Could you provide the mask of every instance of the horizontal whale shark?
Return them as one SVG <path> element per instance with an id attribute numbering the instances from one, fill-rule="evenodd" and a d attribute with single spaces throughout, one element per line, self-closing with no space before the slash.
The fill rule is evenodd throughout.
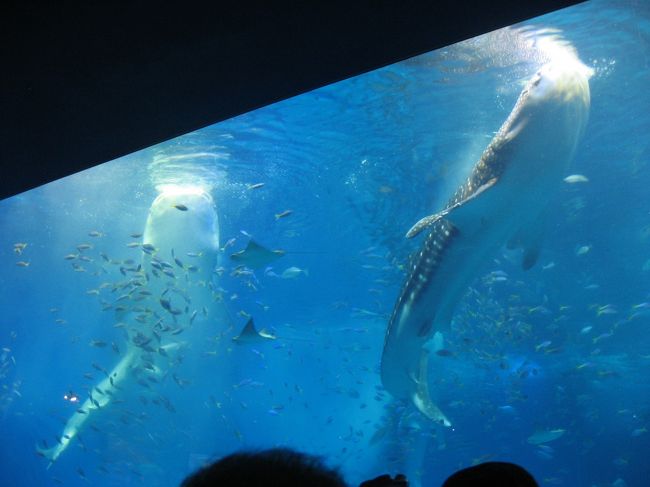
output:
<path id="1" fill-rule="evenodd" d="M 557 54 L 539 69 L 526 84 L 510 114 L 484 151 L 465 182 L 459 186 L 443 209 L 418 221 L 407 233 L 408 239 L 422 232 L 427 233 L 420 250 L 412 257 L 406 278 L 388 323 L 381 363 L 381 377 L 383 385 L 394 397 L 410 400 L 427 417 L 446 426 L 451 426 L 451 422 L 430 398 L 427 380 L 428 360 L 432 341 L 440 341 L 442 332 L 449 329 L 455 306 L 476 276 L 502 245 L 523 248 L 523 269 L 531 268 L 537 259 L 543 226 L 540 220 L 574 156 L 577 145 L 585 130 L 590 104 L 589 78 L 592 71 L 580 61 L 572 47 L 562 43 Z"/>

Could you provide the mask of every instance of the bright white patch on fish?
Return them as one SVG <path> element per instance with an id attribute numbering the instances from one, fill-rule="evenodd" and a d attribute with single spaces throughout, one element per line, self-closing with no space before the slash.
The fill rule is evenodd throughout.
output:
<path id="1" fill-rule="evenodd" d="M 565 177 L 564 180 L 565 182 L 571 184 L 580 183 L 584 183 L 589 182 L 589 179 L 585 176 L 579 174 L 576 174 Z"/>

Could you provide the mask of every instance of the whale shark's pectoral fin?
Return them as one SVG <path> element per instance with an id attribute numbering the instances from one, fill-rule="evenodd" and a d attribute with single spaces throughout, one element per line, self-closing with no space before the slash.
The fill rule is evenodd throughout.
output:
<path id="1" fill-rule="evenodd" d="M 462 222 L 467 215 L 473 213 L 475 205 L 472 202 L 476 201 L 477 197 L 496 184 L 498 178 L 493 178 L 478 188 L 471 194 L 461 201 L 454 204 L 435 214 L 423 218 L 416 223 L 406 234 L 406 238 L 412 238 L 441 219 L 450 215 L 450 220 L 457 228 L 462 226 Z"/>
<path id="2" fill-rule="evenodd" d="M 509 142 L 515 139 L 527 125 L 529 121 L 528 117 L 521 119 L 518 124 L 514 125 L 515 126 L 510 125 L 508 129 L 503 138 L 503 143 Z"/>
<path id="3" fill-rule="evenodd" d="M 507 247 L 511 249 L 519 247 L 523 248 L 522 266 L 523 270 L 528 270 L 534 266 L 539 257 L 544 234 L 544 228 L 543 219 L 540 218 L 531 220 L 529 224 L 521 228 L 508 242 Z"/>
<path id="4" fill-rule="evenodd" d="M 426 348 L 423 348 L 420 355 L 419 372 L 419 376 L 416 380 L 412 378 L 417 384 L 417 389 L 412 398 L 413 403 L 419 411 L 434 422 L 450 427 L 451 423 L 434 402 L 431 400 L 428 385 L 427 372 L 429 352 Z"/>

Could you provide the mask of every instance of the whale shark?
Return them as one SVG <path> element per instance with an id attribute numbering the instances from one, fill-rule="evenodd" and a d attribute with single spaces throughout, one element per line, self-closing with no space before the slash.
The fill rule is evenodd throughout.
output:
<path id="1" fill-rule="evenodd" d="M 225 316 L 225 310 L 215 302 L 211 285 L 218 259 L 219 239 L 218 219 L 213 198 L 204 189 L 188 186 L 168 186 L 160 193 L 150 206 L 141 244 L 143 254 L 140 266 L 129 270 L 128 280 L 119 284 L 125 298 L 119 304 L 126 309 L 116 313 L 115 317 L 126 332 L 126 344 L 119 348 L 124 351 L 116 365 L 109 371 L 96 364 L 92 366 L 105 376 L 89 390 L 88 397 L 75 411 L 67 421 L 55 446 L 48 448 L 37 447 L 37 453 L 49 460 L 48 469 L 57 460 L 86 426 L 94 421 L 98 415 L 107 410 L 116 397 L 131 393 L 133 383 L 147 384 L 149 378 L 164 379 L 172 366 L 175 352 L 183 348 L 184 343 L 177 340 L 176 335 L 191 327 L 196 317 L 211 314 L 210 318 L 218 322 Z M 181 258 L 191 259 L 191 264 L 182 262 Z M 179 211 L 179 206 L 187 209 Z"/>
<path id="2" fill-rule="evenodd" d="M 523 248 L 523 269 L 533 266 L 539 254 L 543 230 L 543 217 L 569 166 L 586 126 L 590 104 L 589 79 L 593 71 L 581 62 L 572 46 L 558 39 L 556 52 L 527 82 L 509 115 L 471 170 L 469 176 L 455 191 L 443 209 L 418 221 L 407 233 L 408 239 L 424 232 L 426 236 L 419 250 L 411 258 L 406 277 L 388 323 L 381 360 L 381 378 L 383 386 L 394 397 L 411 401 L 419 411 L 432 420 L 450 427 L 451 422 L 430 397 L 427 376 L 432 338 L 449 329 L 456 305 L 474 279 L 501 246 Z"/>

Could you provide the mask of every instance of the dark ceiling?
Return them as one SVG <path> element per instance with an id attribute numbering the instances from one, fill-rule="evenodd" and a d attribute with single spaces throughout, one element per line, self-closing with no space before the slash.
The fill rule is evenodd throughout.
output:
<path id="1" fill-rule="evenodd" d="M 339 2 L 334 0 L 327 2 L 237 2 L 223 3 L 149 2 L 4 2 L 0 10 L 0 34 L 2 58 L 0 130 L 0 199 L 196 129 L 291 96 L 485 32 L 579 2 L 562 0 L 512 1 L 398 1 L 372 0 Z"/>

